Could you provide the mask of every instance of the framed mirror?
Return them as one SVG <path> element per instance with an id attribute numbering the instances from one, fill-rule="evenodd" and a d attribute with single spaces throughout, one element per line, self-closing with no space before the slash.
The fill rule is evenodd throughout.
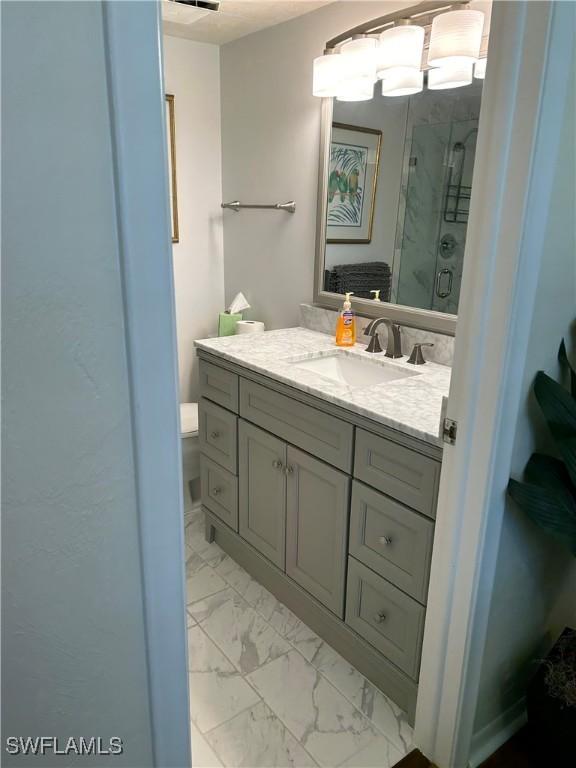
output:
<path id="1" fill-rule="evenodd" d="M 355 102 L 324 97 L 322 107 L 314 302 L 321 306 L 339 310 L 344 292 L 352 292 L 354 310 L 369 317 L 386 316 L 398 323 L 454 335 L 459 302 L 483 83 L 483 79 L 475 77 L 464 87 L 431 87 L 429 71 L 423 74 L 424 89 L 414 95 L 389 97 L 382 94 L 382 82 L 376 81 L 373 98 Z"/>

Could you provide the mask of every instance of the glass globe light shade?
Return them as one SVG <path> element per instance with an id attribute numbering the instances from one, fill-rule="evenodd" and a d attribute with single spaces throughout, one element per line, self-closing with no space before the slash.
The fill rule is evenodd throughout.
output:
<path id="1" fill-rule="evenodd" d="M 450 64 L 463 63 L 472 63 L 478 59 L 480 51 L 484 18 L 484 14 L 480 11 L 468 9 L 447 12 L 434 17 L 432 24 L 428 54 L 428 64 L 432 67 L 438 67 Z"/>
<path id="2" fill-rule="evenodd" d="M 447 65 L 434 69 L 428 70 L 428 88 L 431 90 L 441 90 L 466 86 L 472 84 L 473 74 L 473 63 L 463 63 L 465 64 Z"/>
<path id="3" fill-rule="evenodd" d="M 380 35 L 377 53 L 377 78 L 382 79 L 388 69 L 400 67 L 408 67 L 420 70 L 421 66 L 425 32 L 424 28 L 413 24 L 401 24 L 385 30 Z"/>
<path id="4" fill-rule="evenodd" d="M 386 74 L 382 81 L 382 95 L 390 97 L 413 95 L 423 90 L 423 71 L 410 67 L 395 67 L 386 70 Z"/>

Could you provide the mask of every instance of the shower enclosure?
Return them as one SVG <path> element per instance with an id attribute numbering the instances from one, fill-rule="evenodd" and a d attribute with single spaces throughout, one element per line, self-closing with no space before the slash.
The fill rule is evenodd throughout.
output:
<path id="1" fill-rule="evenodd" d="M 457 314 L 472 182 L 478 124 L 477 114 L 466 119 L 453 119 L 443 122 L 420 122 L 407 132 L 402 191 L 398 223 L 394 281 L 395 299 L 398 304 Z"/>

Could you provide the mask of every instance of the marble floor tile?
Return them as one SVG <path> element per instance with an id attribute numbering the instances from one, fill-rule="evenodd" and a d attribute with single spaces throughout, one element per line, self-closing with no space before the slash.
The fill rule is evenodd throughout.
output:
<path id="1" fill-rule="evenodd" d="M 261 702 L 250 709 L 244 711 L 206 735 L 208 742 L 220 756 L 224 765 L 230 768 L 303 768 L 309 766 L 313 767 L 317 764 L 274 714 L 265 703 Z"/>
<path id="2" fill-rule="evenodd" d="M 242 596 L 252 581 L 252 577 L 238 564 L 227 555 L 220 563 L 215 571 L 232 587 Z"/>
<path id="3" fill-rule="evenodd" d="M 250 707 L 259 701 L 259 697 L 238 672 L 232 664 L 207 636 L 199 626 L 188 629 L 188 652 L 190 699 L 190 715 L 193 722 L 202 733 L 212 729 L 233 717 L 243 710 Z"/>
<path id="4" fill-rule="evenodd" d="M 236 593 L 233 589 L 229 587 L 221 592 L 209 596 L 196 602 L 190 603 L 186 606 L 188 611 L 196 621 L 200 623 L 223 605 L 233 598 Z"/>
<path id="5" fill-rule="evenodd" d="M 366 746 L 356 753 L 339 764 L 343 768 L 392 768 L 404 755 L 383 736 L 379 735 Z"/>
<path id="6" fill-rule="evenodd" d="M 196 602 L 205 597 L 223 590 L 227 588 L 226 582 L 216 573 L 214 569 L 202 561 L 202 567 L 188 575 L 187 580 L 187 598 L 190 603 Z"/>
<path id="7" fill-rule="evenodd" d="M 223 764 L 215 753 L 206 739 L 198 729 L 193 722 L 190 723 L 191 733 L 192 768 L 222 768 Z"/>
<path id="8" fill-rule="evenodd" d="M 366 700 L 362 709 L 364 713 L 385 736 L 404 754 L 410 751 L 414 747 L 413 730 L 408 722 L 406 713 L 384 694 L 379 690 L 375 688 L 372 702 Z"/>
<path id="9" fill-rule="evenodd" d="M 287 652 L 292 647 L 234 590 L 228 590 L 227 601 L 211 601 L 212 609 L 203 611 L 204 618 L 200 619 L 198 612 L 191 611 L 201 623 L 204 630 L 242 674 L 248 674 L 261 666 Z"/>
<path id="10" fill-rule="evenodd" d="M 314 655 L 310 660 L 314 667 L 320 671 L 339 691 L 361 711 L 365 712 L 364 705 L 367 699 L 371 702 L 374 694 L 375 688 L 362 674 L 351 665 L 330 646 L 323 641 Z"/>
<path id="11" fill-rule="evenodd" d="M 227 556 L 226 553 L 221 549 L 219 545 L 214 542 L 209 543 L 204 541 L 205 546 L 199 548 L 201 553 L 202 559 L 215 569 Z"/>
<path id="12" fill-rule="evenodd" d="M 412 729 L 407 720 L 404 712 L 333 649 L 326 643 L 322 642 L 316 653 L 310 659 L 311 663 L 358 709 L 399 749 L 405 752 L 410 749 L 413 741 Z"/>
<path id="13" fill-rule="evenodd" d="M 297 651 L 293 650 L 248 675 L 247 679 L 256 689 L 267 704 L 318 763 L 332 768 L 367 746 L 380 736 L 373 725 L 309 663 Z"/>
<path id="14" fill-rule="evenodd" d="M 270 619 L 270 623 L 276 630 L 280 634 L 285 637 L 297 630 L 303 624 L 300 620 L 291 610 L 281 603 L 279 601 L 276 608 Z"/>
<path id="15" fill-rule="evenodd" d="M 269 621 L 275 610 L 278 605 L 278 601 L 267 589 L 254 579 L 248 584 L 243 596 L 247 603 L 252 607 L 265 619 Z"/>
<path id="16" fill-rule="evenodd" d="M 301 620 L 298 625 L 294 626 L 285 636 L 288 641 L 310 662 L 317 654 L 323 643 L 320 637 L 304 623 Z"/>

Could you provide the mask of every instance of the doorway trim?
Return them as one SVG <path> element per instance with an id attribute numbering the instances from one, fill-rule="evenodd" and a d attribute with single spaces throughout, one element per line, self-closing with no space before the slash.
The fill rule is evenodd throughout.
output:
<path id="1" fill-rule="evenodd" d="M 109 97 L 124 310 L 138 507 L 152 743 L 154 765 L 164 768 L 180 768 L 191 765 L 187 659 L 183 506 L 174 294 L 171 248 L 167 148 L 159 2 L 102 2 Z"/>
<path id="2" fill-rule="evenodd" d="M 543 210 L 549 200 L 553 170 L 551 155 L 557 151 L 567 74 L 562 56 L 570 31 L 566 16 L 570 3 L 516 1 L 494 3 L 489 62 L 480 119 L 474 189 L 468 233 L 448 416 L 458 422 L 457 443 L 444 451 L 415 732 L 416 744 L 442 767 L 467 765 L 482 659 L 514 432 L 520 405 L 520 377 L 514 374 L 524 368 L 543 246 L 544 227 L 538 228 L 533 209 Z M 155 765 L 171 767 L 190 765 L 190 750 L 185 631 L 182 511 L 173 288 L 171 260 L 159 3 L 115 3 L 103 3 L 107 52 L 126 315 L 126 342 L 130 368 L 140 524 L 153 744 Z M 478 339 L 474 346 L 458 342 L 467 337 Z"/>
<path id="3" fill-rule="evenodd" d="M 561 131 L 568 76 L 567 55 L 571 42 L 570 4 L 570 3 L 497 2 L 493 4 L 488 68 L 481 109 L 476 164 L 450 394 L 447 416 L 459 423 L 456 446 L 445 446 L 438 502 L 438 510 L 415 728 L 416 745 L 442 768 L 468 766 L 502 522 L 515 433 L 520 406 L 522 380 L 544 246 L 545 227 L 541 220 L 548 210 Z M 458 342 L 473 337 L 475 345 Z M 502 723 L 502 739 L 508 723 Z M 499 735 L 492 734 L 496 747 Z"/>

